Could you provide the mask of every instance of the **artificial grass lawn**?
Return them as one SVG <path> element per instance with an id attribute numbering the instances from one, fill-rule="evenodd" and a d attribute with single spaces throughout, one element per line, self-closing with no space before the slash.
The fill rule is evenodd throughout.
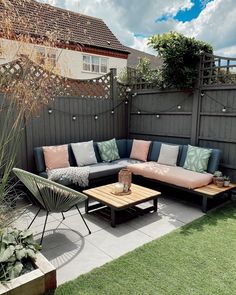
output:
<path id="1" fill-rule="evenodd" d="M 149 243 L 105 265 L 60 286 L 55 293 L 57 295 L 92 294 L 101 295 L 122 294 L 126 295 L 130 294 L 181 295 L 217 295 L 236 294 L 236 203 L 234 202 L 203 217 L 159 239 Z"/>

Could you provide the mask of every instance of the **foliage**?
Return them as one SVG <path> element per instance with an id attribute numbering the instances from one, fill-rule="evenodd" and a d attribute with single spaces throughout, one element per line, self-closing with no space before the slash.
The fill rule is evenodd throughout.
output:
<path id="1" fill-rule="evenodd" d="M 2 282 L 13 279 L 19 276 L 22 272 L 24 267 L 25 261 L 30 260 L 35 260 L 37 251 L 40 249 L 40 246 L 34 242 L 32 233 L 28 230 L 23 231 L 15 229 L 3 229 L 0 234 L 0 281 Z"/>
<path id="2" fill-rule="evenodd" d="M 127 68 L 125 68 L 121 70 L 117 78 L 118 82 L 123 83 L 121 84 L 127 85 L 129 84 L 128 77 Z"/>
<path id="3" fill-rule="evenodd" d="M 224 176 L 224 181 L 230 181 L 230 177 L 228 176 Z"/>
<path id="4" fill-rule="evenodd" d="M 18 18 L 18 12 L 14 5 L 8 0 L 3 0 L 2 4 L 4 8 L 1 12 L 0 18 L 2 19 L 3 24 L 1 28 L 1 37 L 12 40 L 13 35 L 18 45 L 17 50 L 14 54 L 13 60 L 19 59 L 20 61 L 20 66 L 12 67 L 11 71 L 3 65 L 0 65 L 0 122 L 1 126 L 0 133 L 0 228 L 7 226 L 15 217 L 12 208 L 12 202 L 15 202 L 15 191 L 15 187 L 11 180 L 11 173 L 12 169 L 16 164 L 18 151 L 20 148 L 23 131 L 28 119 L 34 114 L 39 112 L 43 106 L 47 105 L 50 99 L 53 99 L 52 94 L 55 88 L 50 77 L 52 76 L 53 67 L 49 67 L 42 59 L 38 66 L 38 75 L 35 74 L 31 59 L 33 57 L 37 47 L 33 44 L 31 35 L 15 34 L 13 24 L 17 18 L 26 28 L 30 26 L 31 20 L 26 17 Z M 44 37 L 44 39 L 38 42 L 43 46 L 53 46 L 57 41 L 57 32 L 54 32 Z M 3 43 L 3 47 L 5 51 L 10 52 L 13 56 L 12 48 L 17 48 L 11 42 Z M 41 74 L 46 70 L 48 74 Z"/>
<path id="5" fill-rule="evenodd" d="M 223 175 L 221 171 L 215 171 L 213 175 L 215 177 L 221 177 Z"/>
<path id="6" fill-rule="evenodd" d="M 162 75 L 163 79 L 163 83 L 162 87 L 174 87 L 179 89 L 190 88 L 194 87 L 195 84 L 198 77 L 198 68 L 200 57 L 203 53 L 212 53 L 213 51 L 212 46 L 202 41 L 199 41 L 194 38 L 187 37 L 177 32 L 170 32 L 159 35 L 155 35 L 149 38 L 149 45 L 153 48 L 158 51 L 158 53 L 163 59 Z"/>
<path id="7" fill-rule="evenodd" d="M 139 62 L 136 68 L 126 68 L 122 70 L 119 74 L 118 79 L 119 82 L 126 85 L 130 85 L 134 83 L 138 83 L 140 81 L 144 82 L 151 83 L 158 87 L 161 87 L 163 83 L 162 78 L 162 70 L 160 69 L 152 69 L 150 60 L 148 58 L 144 57 L 139 59 Z"/>
<path id="8" fill-rule="evenodd" d="M 157 86 L 161 86 L 163 82 L 162 79 L 162 70 L 160 69 L 152 69 L 150 60 L 148 58 L 144 57 L 145 58 L 140 58 L 137 67 L 137 77 L 143 79 L 143 81 L 147 82 L 148 83 L 152 83 L 156 85 Z"/>

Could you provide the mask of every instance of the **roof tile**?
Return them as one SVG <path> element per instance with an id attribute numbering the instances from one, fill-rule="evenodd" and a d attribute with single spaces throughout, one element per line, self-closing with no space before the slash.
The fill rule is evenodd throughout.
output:
<path id="1" fill-rule="evenodd" d="M 127 52 L 127 50 L 120 42 L 106 25 L 103 20 L 56 7 L 46 4 L 40 3 L 34 0 L 10 0 L 14 12 L 17 17 L 14 17 L 13 26 L 14 33 L 18 33 L 29 34 L 35 36 L 43 37 L 47 36 L 48 32 L 55 32 L 58 40 L 65 42 L 69 42 L 74 44 L 91 46 L 109 49 L 123 52 Z M 0 24 L 3 23 L 4 11 L 7 9 L 1 1 L 0 6 Z"/>

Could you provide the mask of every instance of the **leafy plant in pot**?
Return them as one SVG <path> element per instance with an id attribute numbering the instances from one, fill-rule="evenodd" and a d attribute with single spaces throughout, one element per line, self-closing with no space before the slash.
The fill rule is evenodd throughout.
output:
<path id="1" fill-rule="evenodd" d="M 41 248 L 38 244 L 34 242 L 32 232 L 28 230 L 21 230 L 9 228 L 6 228 L 1 231 L 0 236 L 1 247 L 0 248 L 0 282 L 5 282 L 13 279 L 25 273 L 32 271 L 34 268 L 33 264 L 36 258 L 36 254 Z"/>
<path id="2" fill-rule="evenodd" d="M 216 182 L 216 181 L 218 177 L 222 177 L 223 175 L 221 171 L 215 171 L 215 173 L 213 175 L 213 182 L 216 186 L 217 185 Z"/>
<path id="3" fill-rule="evenodd" d="M 222 188 L 224 185 L 224 177 L 222 176 L 216 178 L 216 183 L 217 187 Z"/>
<path id="4" fill-rule="evenodd" d="M 224 176 L 224 186 L 227 187 L 230 185 L 230 177 L 228 176 Z"/>

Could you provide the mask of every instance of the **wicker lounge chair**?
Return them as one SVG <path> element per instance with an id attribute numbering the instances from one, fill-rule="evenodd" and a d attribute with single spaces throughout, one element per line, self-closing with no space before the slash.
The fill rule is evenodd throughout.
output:
<path id="1" fill-rule="evenodd" d="M 61 212 L 64 220 L 65 218 L 63 212 L 69 211 L 72 207 L 76 207 L 84 223 L 88 230 L 89 234 L 92 234 L 79 209 L 78 204 L 85 201 L 88 198 L 83 194 L 81 193 L 59 184 L 21 169 L 15 168 L 14 167 L 13 171 L 21 181 L 29 190 L 32 194 L 36 201 L 36 203 L 39 207 L 39 208 L 36 214 L 28 227 L 29 229 L 41 210 L 46 210 L 46 216 L 45 220 L 42 234 L 40 244 L 42 244 L 43 239 L 47 221 L 49 213 L 56 213 Z"/>

